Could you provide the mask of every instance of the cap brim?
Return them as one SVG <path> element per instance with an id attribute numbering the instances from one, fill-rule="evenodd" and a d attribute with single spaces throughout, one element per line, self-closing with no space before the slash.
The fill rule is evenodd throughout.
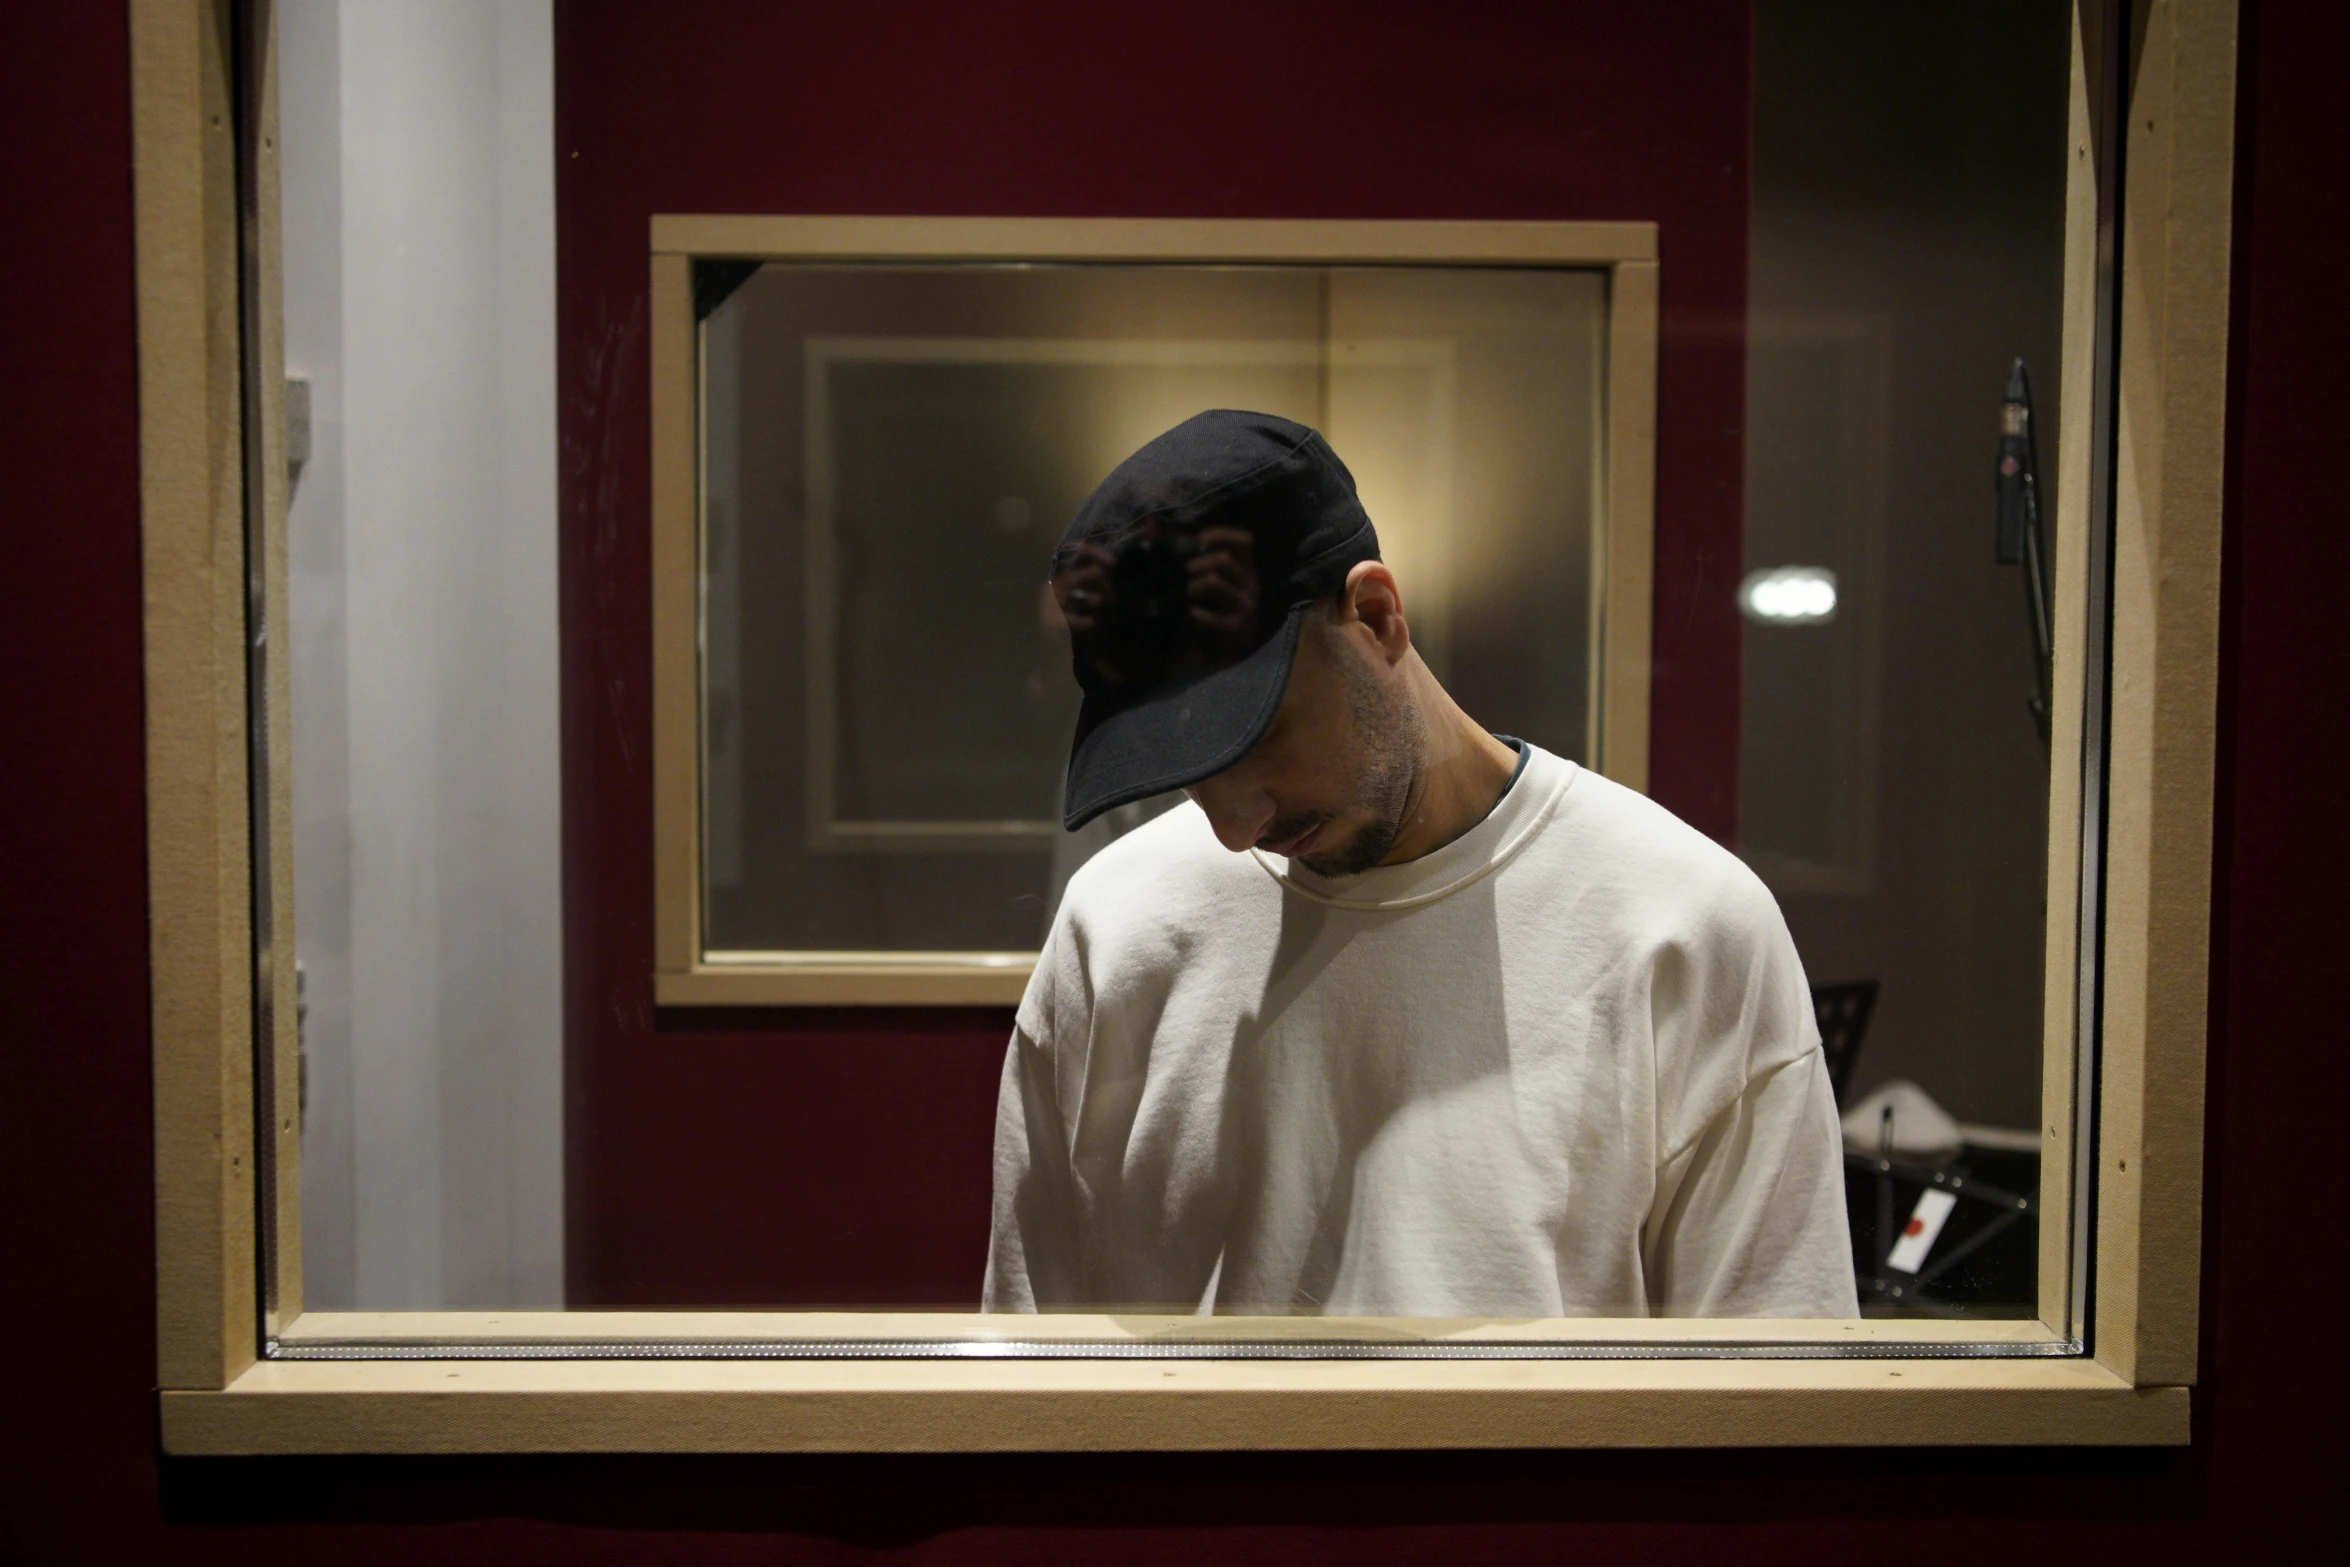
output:
<path id="1" fill-rule="evenodd" d="M 1307 603 L 1293 605 L 1279 630 L 1244 658 L 1199 680 L 1114 707 L 1104 698 L 1089 692 L 1081 712 L 1067 776 L 1064 827 L 1072 832 L 1107 810 L 1209 778 L 1236 763 L 1261 739 L 1278 708 L 1290 674 Z"/>

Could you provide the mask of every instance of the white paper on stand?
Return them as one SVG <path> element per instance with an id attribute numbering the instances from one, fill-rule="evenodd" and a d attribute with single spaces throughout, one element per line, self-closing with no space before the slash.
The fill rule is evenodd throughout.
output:
<path id="1" fill-rule="evenodd" d="M 1886 1259 L 1887 1267 L 1914 1274 L 1919 1271 L 1937 1239 L 1958 1199 L 1947 1190 L 1929 1189 L 1922 1192 L 1904 1229 Z"/>

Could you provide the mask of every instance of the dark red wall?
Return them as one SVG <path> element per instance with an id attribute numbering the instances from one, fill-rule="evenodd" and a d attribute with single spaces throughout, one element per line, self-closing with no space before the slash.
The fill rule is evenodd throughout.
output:
<path id="1" fill-rule="evenodd" d="M 1216 0 L 1149 10 L 1096 3 L 809 7 L 677 0 L 658 6 L 562 5 L 557 14 L 569 1090 L 569 1283 L 574 1304 L 973 1302 L 985 1254 L 992 1103 L 1010 1012 L 694 1015 L 651 1008 L 646 247 L 650 213 L 707 212 L 1657 220 L 1663 268 L 1653 789 L 1690 821 L 1727 840 L 1735 830 L 1743 368 L 1751 36 L 1743 7 L 1719 4 L 1383 8 Z"/>
<path id="2" fill-rule="evenodd" d="M 0 629 L 0 867 L 0 994 L 5 994 L 7 1254 L 0 1541 L 21 1562 L 788 1563 L 849 1560 L 886 1546 L 928 1562 L 1060 1561 L 1305 1563 L 1519 1561 L 2050 1563 L 2329 1559 L 2339 1553 L 2340 1414 L 2350 1389 L 2331 1327 L 2349 1281 L 2335 1208 L 2350 921 L 2342 690 L 2350 683 L 2350 539 L 2340 499 L 2350 322 L 2335 276 L 2350 239 L 2337 191 L 2350 140 L 2337 104 L 2350 12 L 2313 3 L 2258 6 L 2248 28 L 2242 129 L 2211 1055 L 2204 1368 L 2192 1448 L 2178 1452 L 1958 1452 L 922 1460 L 506 1460 L 165 1463 L 155 1455 L 133 337 L 124 10 L 116 5 L 0 7 L 0 59 L 18 65 L 0 108 Z"/>

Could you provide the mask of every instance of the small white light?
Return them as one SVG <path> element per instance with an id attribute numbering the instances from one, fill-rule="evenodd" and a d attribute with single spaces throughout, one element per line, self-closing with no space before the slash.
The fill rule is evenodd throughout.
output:
<path id="1" fill-rule="evenodd" d="M 1749 619 L 1764 624 L 1779 626 L 1821 624 L 1833 618 L 1838 604 L 1836 575 L 1828 568 L 1809 566 L 1784 566 L 1752 572 L 1743 581 L 1738 596 L 1741 609 Z"/>

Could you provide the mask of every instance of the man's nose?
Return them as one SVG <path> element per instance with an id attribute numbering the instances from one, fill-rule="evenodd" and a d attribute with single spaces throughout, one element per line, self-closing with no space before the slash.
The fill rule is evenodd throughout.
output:
<path id="1" fill-rule="evenodd" d="M 1275 821 L 1276 807 L 1269 794 L 1257 789 L 1231 790 L 1195 786 L 1190 792 L 1207 816 L 1220 843 L 1230 852 L 1241 852 L 1255 844 Z"/>

